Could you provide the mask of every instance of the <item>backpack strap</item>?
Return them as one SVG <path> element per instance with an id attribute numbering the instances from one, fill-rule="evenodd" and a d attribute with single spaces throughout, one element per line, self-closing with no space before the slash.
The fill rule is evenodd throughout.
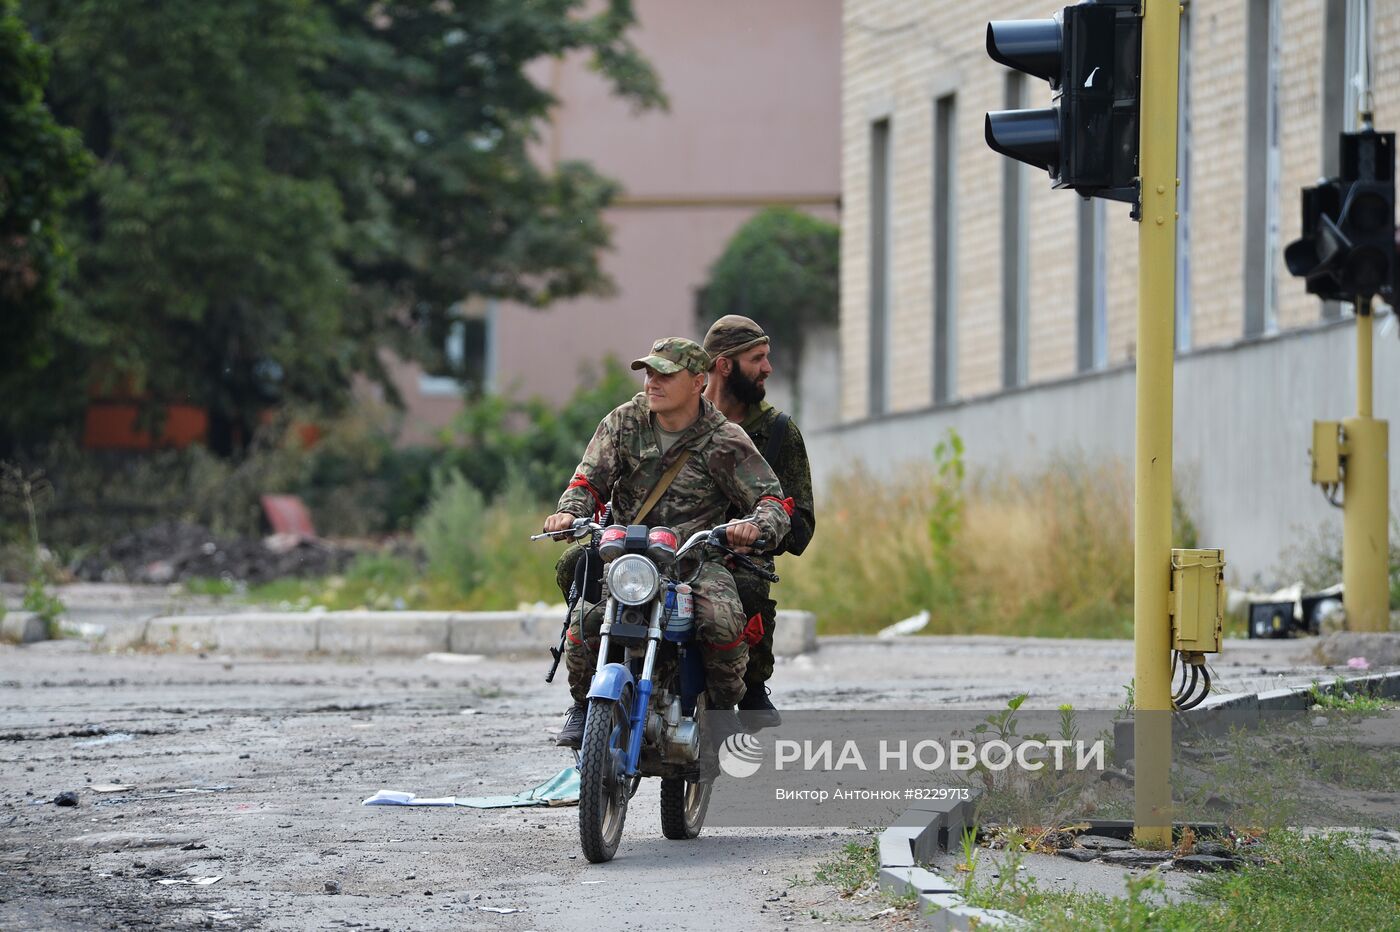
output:
<path id="1" fill-rule="evenodd" d="M 664 473 L 643 502 L 637 514 L 631 523 L 640 525 L 669 487 L 690 457 L 692 450 L 687 449 L 682 451 L 678 458 Z"/>
<path id="2" fill-rule="evenodd" d="M 770 434 L 763 453 L 764 458 L 776 473 L 776 459 L 780 452 L 786 435 L 790 417 L 786 412 L 779 412 L 776 417 L 772 426 Z"/>

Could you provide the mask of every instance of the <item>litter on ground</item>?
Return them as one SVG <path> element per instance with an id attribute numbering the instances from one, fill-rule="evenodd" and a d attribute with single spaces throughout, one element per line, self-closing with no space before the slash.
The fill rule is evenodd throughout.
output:
<path id="1" fill-rule="evenodd" d="M 404 806 L 492 808 L 556 806 L 576 805 L 579 797 L 579 775 L 576 768 L 568 767 L 546 781 L 524 792 L 510 796 L 456 797 L 420 797 L 413 793 L 390 790 L 381 790 L 363 801 L 362 806 Z"/>

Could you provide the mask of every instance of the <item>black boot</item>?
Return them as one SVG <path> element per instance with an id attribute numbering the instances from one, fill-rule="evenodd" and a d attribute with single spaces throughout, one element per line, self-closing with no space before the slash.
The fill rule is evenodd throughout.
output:
<path id="1" fill-rule="evenodd" d="M 745 694 L 738 703 L 739 717 L 745 726 L 757 729 L 776 727 L 781 724 L 781 717 L 769 697 L 769 688 L 764 684 L 749 684 Z"/>
<path id="2" fill-rule="evenodd" d="M 585 726 L 586 708 L 584 704 L 576 702 L 568 711 L 565 722 L 555 741 L 555 746 L 576 749 L 580 749 Z"/>

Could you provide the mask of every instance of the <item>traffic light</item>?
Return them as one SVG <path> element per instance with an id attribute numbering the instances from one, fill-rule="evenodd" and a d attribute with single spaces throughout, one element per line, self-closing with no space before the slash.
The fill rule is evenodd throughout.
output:
<path id="1" fill-rule="evenodd" d="M 1291 275 L 1305 278 L 1307 291 L 1326 300 L 1356 301 L 1380 295 L 1393 305 L 1400 297 L 1400 261 L 1397 257 L 1395 210 L 1395 133 L 1377 133 L 1370 129 L 1341 135 L 1341 175 L 1302 190 L 1301 236 L 1284 250 L 1284 258 Z"/>
<path id="2" fill-rule="evenodd" d="M 1064 8 L 1054 19 L 988 22 L 986 44 L 991 59 L 1022 72 L 1048 81 L 1054 94 L 1052 107 L 988 112 L 985 121 L 985 138 L 992 150 L 1048 171 L 1055 188 L 1071 188 L 1083 195 L 1137 203 L 1141 23 L 1136 0 L 1091 0 Z"/>

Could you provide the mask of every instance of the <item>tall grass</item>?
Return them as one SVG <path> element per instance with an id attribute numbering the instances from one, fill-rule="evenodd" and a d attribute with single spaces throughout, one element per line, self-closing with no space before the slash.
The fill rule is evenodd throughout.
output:
<path id="1" fill-rule="evenodd" d="M 827 487 L 818 508 L 818 531 L 804 556 L 779 558 L 783 581 L 774 591 L 780 605 L 816 612 L 822 633 L 869 633 L 925 610 L 931 613 L 925 633 L 964 633 L 1088 637 L 1127 637 L 1132 634 L 1132 471 L 1123 463 L 1063 459 L 1030 474 L 986 473 L 965 481 L 961 469 L 948 467 L 962 453 L 956 445 L 942 448 L 931 462 L 907 468 L 891 480 L 879 481 L 859 467 L 837 477 Z M 1178 507 L 1178 520 L 1189 533 L 1184 511 Z"/>
<path id="2" fill-rule="evenodd" d="M 859 467 L 833 479 L 818 502 L 818 531 L 804 556 L 779 558 L 781 581 L 773 591 L 781 607 L 814 611 L 823 634 L 870 633 L 927 609 L 931 615 L 925 633 L 1129 638 L 1132 631 L 1132 472 L 1124 463 L 1064 459 L 1029 474 L 987 473 L 966 476 L 960 440 L 950 434 L 927 462 L 907 468 L 891 479 L 878 479 Z M 458 472 L 438 474 L 429 504 L 417 523 L 416 537 L 426 559 L 426 573 L 407 557 L 364 557 L 342 576 L 315 582 L 281 583 L 252 592 L 252 597 L 307 606 L 487 610 L 513 609 L 523 603 L 561 601 L 553 576 L 560 545 L 527 541 L 553 507 L 535 499 L 520 481 L 512 482 L 490 503 Z M 1192 544 L 1189 518 L 1177 503 L 1178 545 Z"/>

